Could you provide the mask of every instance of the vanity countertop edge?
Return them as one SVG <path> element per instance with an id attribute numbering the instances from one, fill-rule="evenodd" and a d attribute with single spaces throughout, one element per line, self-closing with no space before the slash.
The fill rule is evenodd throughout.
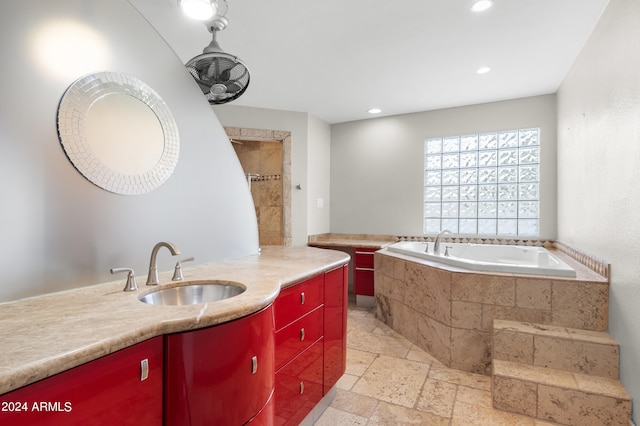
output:
<path id="1" fill-rule="evenodd" d="M 348 263 L 350 256 L 340 251 L 309 247 L 272 247 L 264 247 L 259 254 L 212 262 L 183 269 L 184 281 L 225 280 L 247 286 L 241 295 L 212 303 L 183 306 L 162 306 L 145 304 L 138 299 L 143 295 L 159 289 L 164 285 L 177 283 L 171 281 L 172 270 L 160 274 L 160 286 L 153 288 L 144 285 L 144 276 L 138 276 L 139 291 L 123 292 L 124 279 L 0 304 L 0 394 L 3 394 L 131 346 L 157 336 L 217 325 L 255 313 L 273 302 L 281 289 Z"/>

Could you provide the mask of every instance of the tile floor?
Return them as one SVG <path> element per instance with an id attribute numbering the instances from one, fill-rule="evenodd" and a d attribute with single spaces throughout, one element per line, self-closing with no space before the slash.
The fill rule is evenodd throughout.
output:
<path id="1" fill-rule="evenodd" d="M 448 368 L 376 319 L 372 310 L 360 308 L 350 303 L 348 321 L 347 362 L 346 372 L 337 385 L 337 393 L 335 399 L 315 424 L 316 426 L 373 425 L 465 425 L 509 426 L 516 425 L 540 426 L 553 424 L 497 410 L 492 408 L 491 387 L 491 377 Z"/>

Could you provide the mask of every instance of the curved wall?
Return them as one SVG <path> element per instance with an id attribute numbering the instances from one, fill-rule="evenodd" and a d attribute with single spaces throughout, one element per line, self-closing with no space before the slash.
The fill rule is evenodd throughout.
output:
<path id="1" fill-rule="evenodd" d="M 0 47 L 8 59 L 0 72 L 4 87 L 0 101 L 0 191 L 3 200 L 0 209 L 0 267 L 3 277 L 0 283 L 0 302 L 118 279 L 108 273 L 111 267 L 133 267 L 142 285 L 147 272 L 150 252 L 156 242 L 166 240 L 175 243 L 185 256 L 195 256 L 198 263 L 256 253 L 258 248 L 257 226 L 252 201 L 238 160 L 219 121 L 178 58 L 148 22 L 125 0 L 59 0 L 47 2 L 28 0 L 0 3 Z M 163 97 L 178 124 L 181 148 L 179 161 L 173 175 L 159 189 L 143 195 L 129 196 L 113 194 L 96 187 L 79 174 L 67 159 L 58 141 L 56 125 L 56 111 L 61 97 L 69 85 L 83 75 L 98 71 L 116 71 L 130 74 L 144 81 Z M 159 271 L 171 270 L 176 260 L 163 250 L 158 258 Z"/>

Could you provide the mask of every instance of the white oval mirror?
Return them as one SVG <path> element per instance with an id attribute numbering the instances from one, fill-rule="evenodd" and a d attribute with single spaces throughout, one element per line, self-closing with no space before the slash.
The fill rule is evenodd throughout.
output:
<path id="1" fill-rule="evenodd" d="M 58 110 L 58 129 L 60 141 L 67 156 L 79 172 L 95 185 L 112 192 L 129 195 L 146 193 L 160 186 L 169 178 L 177 163 L 179 152 L 177 127 L 167 106 L 157 93 L 143 82 L 127 74 L 103 72 L 89 75 L 78 80 L 65 92 Z"/>

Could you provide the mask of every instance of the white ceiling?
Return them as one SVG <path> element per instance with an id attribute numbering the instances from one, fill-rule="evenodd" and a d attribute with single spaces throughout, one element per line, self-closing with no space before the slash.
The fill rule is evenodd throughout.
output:
<path id="1" fill-rule="evenodd" d="M 609 0 L 495 0 L 493 8 L 481 13 L 470 12 L 471 0 L 322 0 L 228 0 L 228 28 L 220 32 L 217 39 L 223 50 L 242 59 L 251 71 L 251 82 L 246 92 L 231 104 L 309 113 L 331 124 L 372 117 L 366 111 L 372 107 L 380 107 L 383 115 L 402 114 L 544 94 L 555 93 L 590 34 Z M 185 17 L 178 7 L 178 0 L 129 0 L 155 27 L 184 63 L 201 52 L 212 38 L 204 24 Z M 481 75 L 474 73 L 481 66 L 491 66 L 491 72 Z"/>

